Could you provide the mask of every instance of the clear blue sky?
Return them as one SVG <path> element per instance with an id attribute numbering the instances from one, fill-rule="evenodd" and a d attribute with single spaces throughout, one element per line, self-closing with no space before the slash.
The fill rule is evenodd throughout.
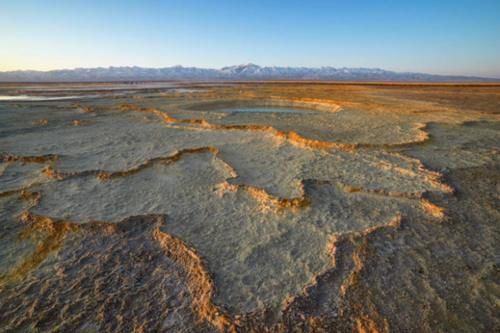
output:
<path id="1" fill-rule="evenodd" d="M 27 69 L 43 70 L 61 68 L 132 65 L 158 67 L 177 65 L 207 67 L 216 67 L 251 62 L 262 65 L 359 67 L 377 67 L 400 71 L 418 71 L 447 74 L 461 74 L 500 77 L 500 0 L 408 1 L 276 1 L 228 0 L 130 1 L 124 0 L 108 1 L 78 0 L 54 1 L 0 0 L 0 70 Z"/>

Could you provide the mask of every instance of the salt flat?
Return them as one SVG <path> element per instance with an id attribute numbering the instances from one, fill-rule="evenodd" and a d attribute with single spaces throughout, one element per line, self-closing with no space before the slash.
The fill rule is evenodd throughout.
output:
<path id="1" fill-rule="evenodd" d="M 0 95 L 13 97 L 0 102 L 0 202 L 1 208 L 0 283 L 0 331 L 229 331 L 316 331 L 353 330 L 492 331 L 498 327 L 499 277 L 500 86 L 488 85 L 345 84 L 304 82 L 232 83 L 167 83 L 136 84 L 0 85 Z M 15 96 L 32 96 L 28 101 Z"/>

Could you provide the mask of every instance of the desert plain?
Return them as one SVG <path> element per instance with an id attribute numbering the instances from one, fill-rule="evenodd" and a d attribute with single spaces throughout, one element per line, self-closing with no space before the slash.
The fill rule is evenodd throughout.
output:
<path id="1" fill-rule="evenodd" d="M 500 330 L 500 84 L 439 84 L 296 82 L 125 82 L 119 83 L 0 84 L 0 332 L 491 332 Z"/>

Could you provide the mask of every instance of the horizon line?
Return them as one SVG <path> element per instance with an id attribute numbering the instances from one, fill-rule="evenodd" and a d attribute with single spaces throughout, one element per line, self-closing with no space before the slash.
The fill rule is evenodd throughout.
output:
<path id="1" fill-rule="evenodd" d="M 436 74 L 427 72 L 401 71 L 390 70 L 378 67 L 335 67 L 330 65 L 317 67 L 297 66 L 268 65 L 262 66 L 249 62 L 237 65 L 223 66 L 218 68 L 211 67 L 186 66 L 179 64 L 160 67 L 152 67 L 133 65 L 62 68 L 45 70 L 23 69 L 0 71 L 0 82 L 107 82 L 140 81 L 146 82 L 161 81 L 290 81 L 359 82 L 451 82 L 459 83 L 464 82 L 500 82 L 500 77 L 462 74 Z M 120 73 L 113 70 L 128 69 L 130 73 Z M 253 67 L 256 71 L 245 72 L 245 68 Z M 271 69 L 270 72 L 258 72 L 262 69 Z M 133 72 L 136 70 L 152 71 L 150 72 Z M 163 73 L 154 71 L 168 70 Z M 194 72 L 182 72 L 182 69 Z M 311 73 L 304 72 L 311 69 Z M 201 71 L 195 74 L 194 70 Z M 176 73 L 174 69 L 181 70 Z M 70 77 L 57 77 L 61 75 Z M 274 73 L 272 69 L 277 69 Z M 301 74 L 300 70 L 305 70 Z"/>
<path id="2" fill-rule="evenodd" d="M 332 65 L 314 66 L 302 66 L 280 65 L 260 65 L 250 62 L 246 63 L 242 63 L 234 65 L 228 65 L 220 67 L 207 67 L 191 65 L 186 66 L 181 64 L 162 66 L 151 66 L 129 65 L 125 65 L 117 66 L 113 65 L 101 66 L 77 67 L 73 67 L 49 69 L 22 69 L 0 70 L 0 73 L 21 72 L 40 72 L 45 73 L 59 71 L 67 71 L 99 69 L 128 68 L 156 69 L 177 68 L 192 68 L 208 70 L 222 70 L 226 68 L 248 66 L 255 66 L 261 68 L 293 68 L 316 69 L 321 69 L 325 68 L 332 69 L 359 69 L 380 70 L 400 74 L 419 74 L 435 76 L 454 77 L 474 78 L 490 80 L 500 80 L 500 77 L 463 74 L 439 74 L 428 72 L 413 71 L 407 70 L 403 71 L 388 69 L 381 67 L 364 67 L 360 66 L 354 67 L 341 66 L 337 67 Z"/>

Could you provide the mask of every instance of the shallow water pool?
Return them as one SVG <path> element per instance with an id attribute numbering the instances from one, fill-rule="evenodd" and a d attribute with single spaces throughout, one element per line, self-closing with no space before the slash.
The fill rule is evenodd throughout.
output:
<path id="1" fill-rule="evenodd" d="M 234 112 L 255 113 L 302 113 L 313 112 L 312 110 L 300 109 L 293 108 L 275 107 L 236 107 L 234 108 L 230 108 L 219 110 L 217 111 L 224 112 Z"/>

